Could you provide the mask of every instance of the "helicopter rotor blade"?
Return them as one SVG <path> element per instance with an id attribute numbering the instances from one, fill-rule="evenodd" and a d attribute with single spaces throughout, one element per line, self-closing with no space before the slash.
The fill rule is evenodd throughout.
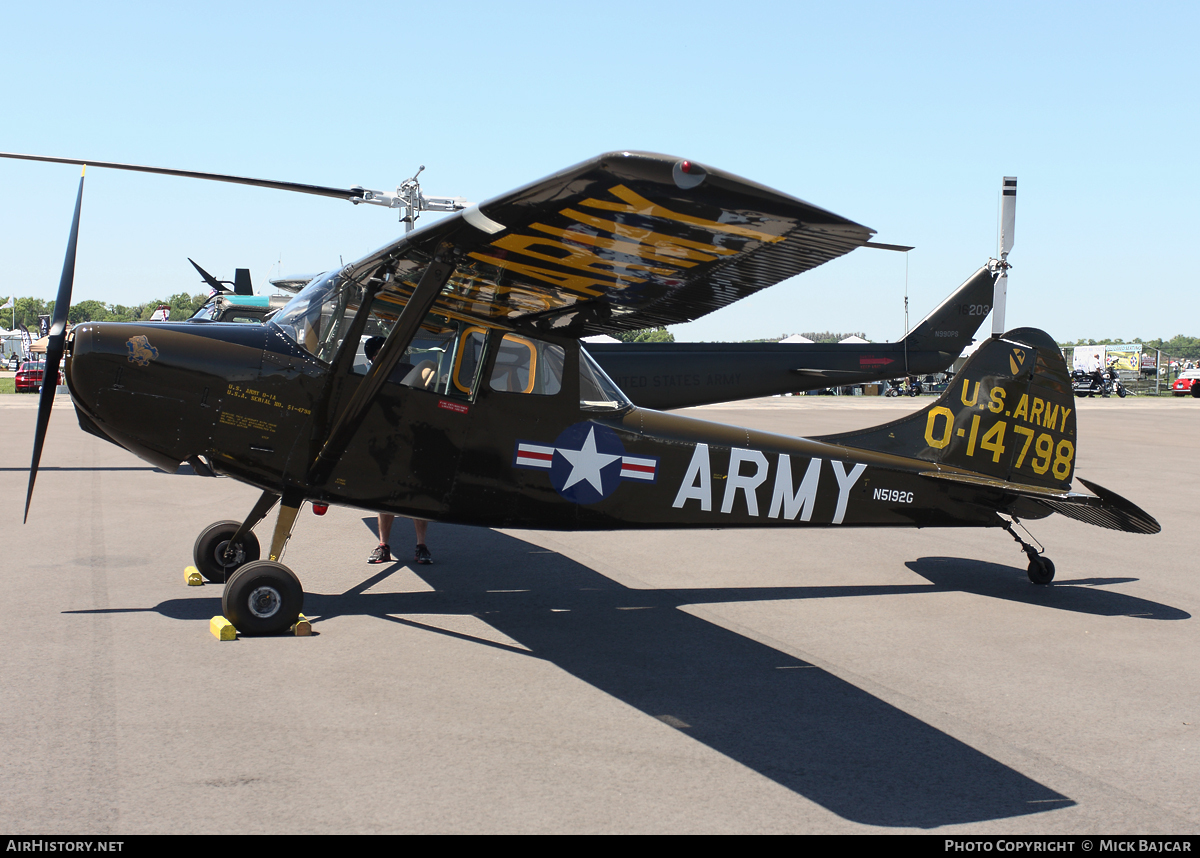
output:
<path id="1" fill-rule="evenodd" d="M 59 369 L 64 350 L 65 330 L 70 306 L 74 277 L 84 178 L 82 174 L 80 181 L 70 233 L 48 338 L 45 363 L 39 400 L 33 452 L 31 462 L 24 517 L 23 521 L 27 521 L 30 504 L 57 386 Z"/>
<path id="2" fill-rule="evenodd" d="M 191 259 L 192 258 L 188 258 L 189 261 L 201 276 L 205 283 L 218 294 L 228 294 L 230 291 L 227 285 L 219 281 Z"/>
<path id="3" fill-rule="evenodd" d="M 200 179 L 248 185 L 323 196 L 359 202 L 367 201 L 367 191 L 356 187 L 347 189 L 235 176 L 231 175 L 109 162 L 12 153 L 0 153 L 0 158 L 71 164 Z"/>

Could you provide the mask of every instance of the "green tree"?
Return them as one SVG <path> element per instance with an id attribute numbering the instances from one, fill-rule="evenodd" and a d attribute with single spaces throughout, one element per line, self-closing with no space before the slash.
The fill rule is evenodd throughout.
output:
<path id="1" fill-rule="evenodd" d="M 87 321 L 109 321 L 112 317 L 107 308 L 101 301 L 88 300 L 72 305 L 68 313 L 68 320 L 72 325 Z"/>
<path id="2" fill-rule="evenodd" d="M 675 341 L 674 335 L 661 326 L 656 328 L 615 333 L 616 338 L 624 342 L 636 343 L 649 342 L 661 342 L 670 343 Z"/>

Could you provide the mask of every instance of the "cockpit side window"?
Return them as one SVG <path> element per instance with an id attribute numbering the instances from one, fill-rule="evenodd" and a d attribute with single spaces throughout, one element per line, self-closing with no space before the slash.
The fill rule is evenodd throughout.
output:
<path id="1" fill-rule="evenodd" d="M 432 313 L 427 315 L 418 331 L 388 378 L 388 382 L 447 395 L 453 394 L 451 376 L 461 324 Z M 393 323 L 382 319 L 372 318 L 358 345 L 353 372 L 365 375 L 379 350 L 385 342 Z"/>
<path id="2" fill-rule="evenodd" d="M 561 391 L 565 351 L 561 346 L 513 333 L 505 333 L 501 339 L 488 382 L 489 389 L 502 392 L 538 395 L 554 395 Z M 477 325 L 464 329 L 461 347 L 455 362 L 454 385 L 461 391 L 467 391 L 477 372 L 487 338 L 487 330 Z"/>

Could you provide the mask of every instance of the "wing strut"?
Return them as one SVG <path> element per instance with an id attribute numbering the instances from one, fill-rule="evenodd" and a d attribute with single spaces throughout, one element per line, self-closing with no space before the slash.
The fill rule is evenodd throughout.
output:
<path id="1" fill-rule="evenodd" d="M 404 354 L 455 268 L 439 254 L 434 257 L 427 267 L 365 378 L 335 421 L 322 447 L 309 470 L 309 483 L 314 486 L 323 485 L 360 424 L 363 416 Z"/>

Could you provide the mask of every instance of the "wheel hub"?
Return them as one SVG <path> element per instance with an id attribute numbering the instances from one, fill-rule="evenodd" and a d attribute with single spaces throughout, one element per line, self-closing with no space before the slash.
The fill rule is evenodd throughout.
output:
<path id="1" fill-rule="evenodd" d="M 245 562 L 245 550 L 241 543 L 231 545 L 230 540 L 226 540 L 219 543 L 216 548 L 214 553 L 217 564 L 222 567 L 228 568 L 232 568 L 240 566 Z"/>
<path id="2" fill-rule="evenodd" d="M 253 615 L 260 619 L 266 619 L 272 617 L 280 610 L 283 600 L 281 594 L 273 587 L 264 585 L 254 589 L 250 594 L 248 600 L 248 608 Z"/>

